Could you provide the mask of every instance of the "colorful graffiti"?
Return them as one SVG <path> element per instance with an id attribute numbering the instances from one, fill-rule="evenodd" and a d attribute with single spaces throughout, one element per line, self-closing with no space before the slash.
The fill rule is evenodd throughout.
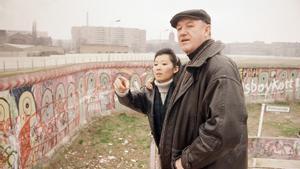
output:
<path id="1" fill-rule="evenodd" d="M 133 67 L 128 69 L 120 68 L 122 69 L 114 68 L 88 69 L 71 74 L 52 76 L 48 79 L 43 77 L 42 80 L 37 80 L 31 84 L 16 86 L 11 89 L 0 91 L 0 168 L 16 168 L 20 169 L 31 168 L 40 160 L 46 157 L 48 153 L 72 133 L 76 128 L 92 119 L 93 116 L 104 114 L 114 108 L 114 92 L 112 84 L 117 75 L 120 73 L 128 77 L 140 86 L 145 78 L 143 74 L 145 69 L 144 68 Z M 12 86 L 13 84 L 3 86 Z"/>
<path id="2" fill-rule="evenodd" d="M 10 115 L 10 106 L 8 102 L 3 98 L 0 98 L 0 131 L 4 132 L 8 132 L 8 131 L 12 124 L 11 123 L 10 118 L 11 120 Z"/>
<path id="3" fill-rule="evenodd" d="M 134 90 L 132 91 L 136 90 L 140 90 L 141 85 L 141 81 L 139 75 L 135 74 L 133 74 L 130 79 L 130 86 L 131 90 Z"/>
<path id="4" fill-rule="evenodd" d="M 249 138 L 248 143 L 248 149 L 249 155 L 250 157 L 263 158 L 281 159 L 292 160 L 300 160 L 300 141 L 299 139 L 295 139 L 289 138 L 291 139 L 283 138 Z"/>
<path id="5" fill-rule="evenodd" d="M 10 106 L 8 102 L 5 98 L 0 98 L 0 168 L 14 168 L 18 165 L 16 164 L 17 160 L 17 153 L 15 145 L 15 136 L 11 134 L 12 130 L 11 114 L 11 110 Z"/>
<path id="6" fill-rule="evenodd" d="M 3 146 L 1 143 L 0 146 L 0 168 L 16 168 L 13 166 L 15 166 L 14 164 L 16 160 L 17 153 L 18 152 L 14 150 L 9 146 Z"/>
<path id="7" fill-rule="evenodd" d="M 251 102 L 255 101 L 257 102 L 266 101 L 264 102 L 273 101 L 291 101 L 300 99 L 300 69 L 283 69 L 253 68 L 245 68 L 240 70 L 240 72 L 242 77 L 244 90 L 247 101 Z"/>
<path id="8" fill-rule="evenodd" d="M 101 90 L 98 96 L 98 100 L 100 101 L 100 106 L 101 112 L 105 112 L 111 108 L 109 107 L 114 107 L 114 92 L 111 84 L 113 83 L 112 79 L 109 75 L 108 72 L 102 71 L 98 73 L 100 74 L 99 78 L 100 88 Z"/>

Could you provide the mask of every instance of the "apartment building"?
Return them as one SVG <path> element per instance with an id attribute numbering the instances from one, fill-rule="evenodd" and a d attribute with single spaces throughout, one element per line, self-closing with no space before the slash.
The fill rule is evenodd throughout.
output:
<path id="1" fill-rule="evenodd" d="M 80 46 L 85 45 L 83 46 L 90 45 L 99 45 L 110 46 L 108 45 L 115 46 L 123 46 L 121 47 L 127 46 L 129 51 L 127 52 L 135 52 L 133 53 L 145 52 L 146 46 L 146 32 L 147 31 L 135 28 L 112 27 L 97 27 L 87 26 L 83 26 L 81 27 L 72 27 L 71 34 L 72 32 L 72 39 L 73 47 L 76 51 L 80 51 Z M 111 51 L 106 51 L 109 52 L 113 52 Z M 119 51 L 114 51 L 117 52 L 121 52 Z"/>

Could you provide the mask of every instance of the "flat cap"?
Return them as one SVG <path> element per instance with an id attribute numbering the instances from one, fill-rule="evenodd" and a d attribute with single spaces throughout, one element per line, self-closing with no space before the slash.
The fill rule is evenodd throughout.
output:
<path id="1" fill-rule="evenodd" d="M 173 16 L 171 20 L 170 21 L 172 27 L 176 28 L 178 21 L 179 21 L 183 18 L 185 17 L 194 19 L 199 20 L 201 20 L 208 24 L 211 24 L 211 20 L 210 16 L 206 13 L 207 12 L 201 9 L 191 9 L 193 10 L 188 10 L 180 12 Z"/>

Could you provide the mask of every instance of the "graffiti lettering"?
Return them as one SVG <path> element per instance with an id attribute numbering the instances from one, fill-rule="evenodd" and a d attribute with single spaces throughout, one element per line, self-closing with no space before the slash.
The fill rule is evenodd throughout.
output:
<path id="1" fill-rule="evenodd" d="M 253 78 L 250 83 L 245 83 L 243 84 L 244 88 L 244 91 L 246 95 L 255 94 L 264 95 L 278 93 L 285 91 L 292 90 L 290 89 L 296 88 L 296 89 L 300 87 L 300 80 L 298 77 L 296 80 L 290 79 L 291 80 L 282 81 L 275 79 L 273 79 L 270 83 L 258 84 Z"/>

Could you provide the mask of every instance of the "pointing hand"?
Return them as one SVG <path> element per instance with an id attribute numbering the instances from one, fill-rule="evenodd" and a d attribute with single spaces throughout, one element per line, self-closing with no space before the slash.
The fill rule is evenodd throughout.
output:
<path id="1" fill-rule="evenodd" d="M 129 88 L 129 82 L 125 77 L 121 76 L 117 77 L 114 83 L 114 86 L 115 90 L 121 93 L 122 93 L 126 92 Z"/>

